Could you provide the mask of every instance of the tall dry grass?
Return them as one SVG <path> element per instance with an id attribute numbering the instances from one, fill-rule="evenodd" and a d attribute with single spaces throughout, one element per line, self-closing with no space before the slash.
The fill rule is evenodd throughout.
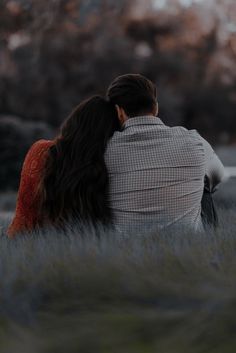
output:
<path id="1" fill-rule="evenodd" d="M 134 235 L 97 232 L 91 229 L 86 231 L 71 226 L 65 234 L 50 230 L 29 236 L 25 235 L 13 241 L 8 240 L 4 231 L 7 221 L 3 225 L 0 241 L 0 352 L 35 353 L 42 352 L 121 353 L 145 353 L 196 352 L 223 353 L 236 352 L 236 216 L 234 208 L 220 211 L 220 228 L 215 232 L 211 231 L 195 234 L 185 230 L 162 232 L 154 231 L 147 233 L 143 231 Z"/>

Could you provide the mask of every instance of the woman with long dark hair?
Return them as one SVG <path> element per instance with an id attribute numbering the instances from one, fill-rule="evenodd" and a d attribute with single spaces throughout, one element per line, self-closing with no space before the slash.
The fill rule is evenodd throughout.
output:
<path id="1" fill-rule="evenodd" d="M 120 126 L 115 106 L 99 96 L 95 96 L 81 103 L 72 113 L 63 125 L 59 136 L 53 141 L 40 140 L 33 145 L 27 155 L 23 166 L 15 216 L 8 230 L 8 235 L 12 237 L 25 231 L 33 231 L 35 228 L 50 225 L 63 228 L 67 221 L 78 220 L 84 223 L 110 225 L 112 221 L 112 215 L 109 207 L 108 194 L 109 181 L 106 166 L 104 160 L 104 154 L 108 140 Z"/>

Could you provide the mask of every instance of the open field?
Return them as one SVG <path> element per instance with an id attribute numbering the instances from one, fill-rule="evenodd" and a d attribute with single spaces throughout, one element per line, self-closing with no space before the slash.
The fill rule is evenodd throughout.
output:
<path id="1" fill-rule="evenodd" d="M 16 352 L 20 353 L 71 352 L 91 353 L 95 352 L 130 353 L 197 353 L 201 352 L 214 353 L 234 353 L 236 349 L 236 300 L 236 225 L 235 208 L 220 211 L 220 228 L 215 232 L 209 232 L 202 234 L 192 234 L 184 230 L 162 233 L 154 231 L 150 234 L 140 233 L 135 236 L 97 233 L 91 230 L 77 232 L 77 227 L 71 227 L 66 234 L 59 234 L 52 230 L 30 237 L 23 237 L 13 241 L 6 239 L 3 228 L 0 240 L 0 297 L 0 310 L 1 314 L 0 329 L 0 351 L 4 353 Z"/>

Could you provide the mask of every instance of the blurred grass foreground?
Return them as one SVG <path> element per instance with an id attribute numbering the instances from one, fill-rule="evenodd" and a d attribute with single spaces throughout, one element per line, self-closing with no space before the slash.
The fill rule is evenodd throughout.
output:
<path id="1" fill-rule="evenodd" d="M 79 232 L 76 227 L 69 229 L 66 234 L 59 234 L 52 230 L 30 236 L 20 237 L 13 241 L 7 240 L 3 228 L 0 243 L 0 269 L 1 273 L 0 292 L 1 297 L 0 304 L 1 317 L 0 326 L 0 351 L 24 353 L 51 352 L 111 353 L 188 352 L 228 353 L 236 351 L 236 338 L 235 334 L 236 320 L 236 225 L 235 210 L 220 211 L 220 228 L 215 232 L 209 232 L 202 234 L 192 234 L 186 230 L 163 232 L 139 233 L 134 236 L 100 232 L 89 230 Z"/>

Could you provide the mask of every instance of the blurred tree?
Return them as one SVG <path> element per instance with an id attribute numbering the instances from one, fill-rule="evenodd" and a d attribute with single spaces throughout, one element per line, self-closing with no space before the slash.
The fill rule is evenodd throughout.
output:
<path id="1" fill-rule="evenodd" d="M 0 115 L 20 116 L 23 121 L 43 122 L 56 128 L 75 106 L 83 99 L 95 93 L 104 93 L 108 84 L 115 76 L 129 72 L 140 72 L 157 83 L 160 108 L 160 116 L 169 125 L 182 124 L 189 128 L 196 128 L 213 143 L 236 141 L 236 121 L 235 117 L 236 95 L 236 43 L 234 15 L 236 11 L 236 2 L 232 0 L 208 0 L 188 6 L 182 0 L 124 0 L 120 1 L 106 0 L 7 0 L 0 2 Z M 15 124 L 10 124 L 9 129 L 16 131 Z M 22 164 L 22 156 L 19 152 L 18 159 Z M 1 147 L 4 151 L 6 147 L 2 141 Z M 33 134 L 33 130 L 29 128 L 28 134 Z"/>

